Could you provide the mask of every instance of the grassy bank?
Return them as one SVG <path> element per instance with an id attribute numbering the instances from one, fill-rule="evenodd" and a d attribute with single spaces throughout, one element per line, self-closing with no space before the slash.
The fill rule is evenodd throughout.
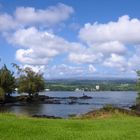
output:
<path id="1" fill-rule="evenodd" d="M 140 118 L 132 116 L 124 115 L 115 116 L 107 118 L 88 120 L 80 120 L 82 119 L 74 120 L 60 120 L 42 119 L 30 118 L 22 116 L 17 116 L 10 114 L 0 114 L 0 140 L 53 140 L 139 140 L 140 138 Z"/>

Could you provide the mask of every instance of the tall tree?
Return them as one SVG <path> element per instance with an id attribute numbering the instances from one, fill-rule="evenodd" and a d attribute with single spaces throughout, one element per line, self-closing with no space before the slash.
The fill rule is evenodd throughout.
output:
<path id="1" fill-rule="evenodd" d="M 14 73 L 9 70 L 5 64 L 4 65 L 0 70 L 0 94 L 1 96 L 0 97 L 4 99 L 5 96 L 9 95 L 9 96 L 15 91 L 16 85 L 14 74 Z"/>
<path id="2" fill-rule="evenodd" d="M 28 68 L 22 69 L 20 69 L 20 75 L 18 79 L 17 78 L 18 88 L 18 92 L 21 93 L 28 93 L 30 97 L 35 95 L 39 95 L 37 94 L 45 89 L 45 82 L 43 76 L 43 74 L 34 72 L 32 69 L 27 67 Z"/>
<path id="3" fill-rule="evenodd" d="M 136 88 L 137 86 L 138 95 L 137 99 L 137 103 L 140 103 L 140 70 L 138 70 L 137 73 L 138 78 L 137 81 L 137 85 Z"/>
<path id="4" fill-rule="evenodd" d="M 3 88 L 0 87 L 0 101 L 4 102 L 3 101 L 5 100 L 5 96 Z"/>

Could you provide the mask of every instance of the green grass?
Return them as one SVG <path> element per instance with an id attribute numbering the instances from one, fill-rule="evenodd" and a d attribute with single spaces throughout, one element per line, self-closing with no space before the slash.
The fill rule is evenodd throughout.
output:
<path id="1" fill-rule="evenodd" d="M 31 118 L 23 116 L 16 116 L 12 114 L 0 114 L 0 140 L 140 140 L 140 118 L 138 117 L 127 116 L 127 115 L 101 119 L 93 119 L 88 120 L 74 119 L 64 120 L 40 119 Z"/>

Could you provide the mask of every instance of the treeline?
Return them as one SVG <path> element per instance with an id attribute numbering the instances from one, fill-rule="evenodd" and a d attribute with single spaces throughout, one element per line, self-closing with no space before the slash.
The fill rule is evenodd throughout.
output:
<path id="1" fill-rule="evenodd" d="M 0 68 L 0 102 L 6 102 L 4 101 L 8 98 L 16 91 L 19 93 L 27 93 L 29 97 L 30 98 L 34 96 L 39 95 L 37 94 L 45 89 L 45 81 L 43 77 L 43 74 L 38 72 L 39 73 L 34 72 L 31 68 L 27 67 L 25 68 L 21 68 L 17 65 L 16 64 L 12 64 L 14 68 L 15 68 L 17 72 L 15 73 L 9 70 L 5 64 Z"/>
<path id="2" fill-rule="evenodd" d="M 134 80 L 130 81 L 132 80 L 126 81 L 128 80 L 124 81 L 125 80 L 121 81 L 120 79 L 120 81 L 116 80 L 118 81 L 107 81 L 99 80 L 101 81 L 94 80 L 96 81 L 92 80 L 93 81 L 89 80 L 85 81 L 86 80 L 76 81 L 76 80 L 72 82 L 71 81 L 67 81 L 67 79 L 64 83 L 62 80 L 58 81 L 60 80 L 54 81 L 55 80 L 51 81 L 47 81 L 46 84 L 46 88 L 52 91 L 75 91 L 77 88 L 85 91 L 94 91 L 96 90 L 96 86 L 99 85 L 99 91 L 136 91 L 136 81 Z"/>

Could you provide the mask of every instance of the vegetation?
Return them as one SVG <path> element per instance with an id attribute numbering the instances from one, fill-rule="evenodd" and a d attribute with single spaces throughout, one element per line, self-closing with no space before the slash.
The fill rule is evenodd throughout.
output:
<path id="1" fill-rule="evenodd" d="M 13 98 L 9 96 L 16 91 L 14 90 L 17 88 L 18 88 L 18 92 L 21 93 L 28 93 L 30 97 L 37 94 L 45 89 L 45 82 L 43 76 L 43 74 L 34 72 L 31 68 L 27 68 L 21 69 L 18 65 L 14 64 L 12 65 L 17 68 L 19 76 L 17 79 L 15 78 L 14 73 L 9 70 L 5 64 L 0 68 L 0 101 L 1 103 L 9 102 L 13 101 Z"/>
<path id="2" fill-rule="evenodd" d="M 115 107 L 109 104 L 105 105 L 103 108 L 96 110 L 94 110 L 84 114 L 78 116 L 75 118 L 86 119 L 94 119 L 97 118 L 95 119 L 103 118 L 101 119 L 106 118 L 118 117 L 133 116 L 140 116 L 137 112 L 133 110 L 129 110 L 121 108 Z"/>
<path id="3" fill-rule="evenodd" d="M 2 101 L 2 103 L 5 99 L 5 94 L 3 88 L 0 87 L 0 101 Z"/>
<path id="4" fill-rule="evenodd" d="M 136 88 L 137 86 L 138 95 L 137 99 L 137 103 L 140 103 L 140 71 L 137 71 L 137 74 L 138 78 Z"/>
<path id="5" fill-rule="evenodd" d="M 37 94 L 45 89 L 45 82 L 43 76 L 43 74 L 38 73 L 34 72 L 31 68 L 26 67 L 25 69 L 20 69 L 20 75 L 17 79 L 18 91 L 20 93 L 28 93 L 30 97 L 34 95 L 39 95 Z"/>
<path id="6" fill-rule="evenodd" d="M 0 70 L 0 100 L 4 100 L 7 95 L 9 96 L 15 91 L 16 83 L 14 75 L 14 73 L 9 70 L 5 64 Z"/>
<path id="7" fill-rule="evenodd" d="M 47 80 L 46 84 L 46 88 L 51 90 L 52 91 L 73 91 L 78 88 L 79 89 L 86 91 L 96 91 L 96 85 L 99 85 L 100 87 L 99 91 L 135 91 L 136 89 L 136 80 L 134 79 L 121 79 L 115 80 L 117 79 L 111 80 L 71 80 L 65 79 L 67 80 Z"/>
<path id="8" fill-rule="evenodd" d="M 30 118 L 21 116 L 17 116 L 10 114 L 0 114 L 0 140 L 20 140 L 32 140 L 84 140 L 139 140 L 140 138 L 140 119 L 139 117 L 135 117 L 124 115 L 115 117 L 98 119 L 88 120 L 63 120 L 55 119 L 57 120 L 47 119 L 42 119 Z"/>
<path id="9" fill-rule="evenodd" d="M 18 88 L 18 92 L 21 93 L 28 93 L 30 97 L 37 94 L 45 89 L 45 82 L 43 76 L 43 74 L 34 72 L 31 68 L 27 68 L 21 69 L 18 65 L 14 64 L 12 65 L 17 68 L 19 76 L 17 79 L 15 78 L 14 73 L 9 70 L 5 64 L 0 68 L 0 102 L 4 102 L 5 101 L 5 97 L 10 97 L 10 95 L 14 92 L 16 88 Z M 9 98 L 8 99 L 9 101 Z"/>

